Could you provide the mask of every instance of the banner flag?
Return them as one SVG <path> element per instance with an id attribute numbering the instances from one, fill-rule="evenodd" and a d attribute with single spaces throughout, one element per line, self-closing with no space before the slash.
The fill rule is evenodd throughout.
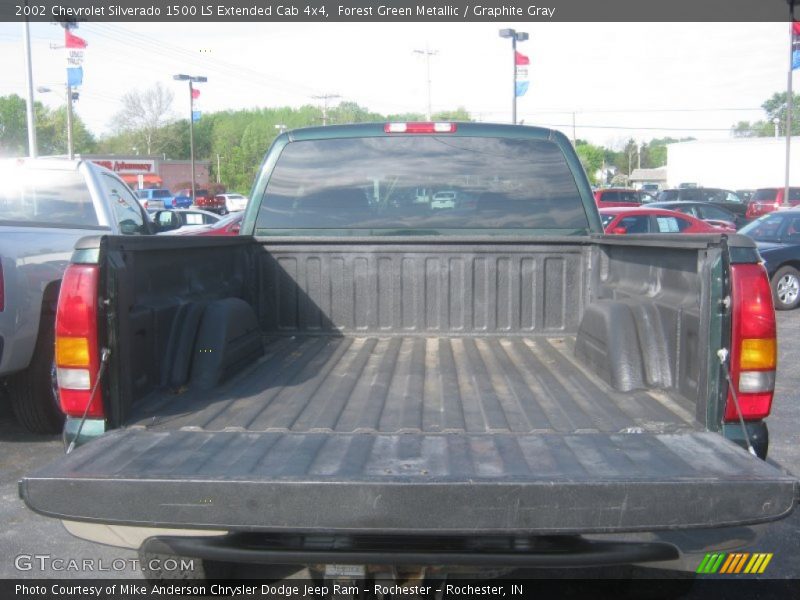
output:
<path id="1" fill-rule="evenodd" d="M 518 52 L 515 52 L 516 78 L 516 96 L 519 97 L 524 95 L 527 91 L 529 86 L 529 82 L 528 80 L 529 76 L 528 72 L 530 61 L 529 57 Z"/>
<path id="2" fill-rule="evenodd" d="M 71 33 L 69 29 L 65 29 L 66 66 L 67 68 L 67 84 L 73 87 L 82 85 L 83 71 L 82 66 L 84 59 L 85 49 L 88 45 L 86 41 L 78 36 Z"/>
<path id="3" fill-rule="evenodd" d="M 83 71 L 82 67 L 75 67 L 73 68 L 67 68 L 67 84 L 72 87 L 80 86 L 82 83 L 83 75 Z"/>

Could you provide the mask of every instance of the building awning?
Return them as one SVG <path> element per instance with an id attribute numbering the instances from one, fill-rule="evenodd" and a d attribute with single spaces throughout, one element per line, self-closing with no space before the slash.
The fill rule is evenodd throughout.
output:
<path id="1" fill-rule="evenodd" d="M 133 187 L 137 187 L 139 183 L 139 177 L 142 177 L 142 183 L 146 186 L 161 186 L 163 182 L 162 178 L 155 174 L 150 173 L 144 174 L 126 173 L 119 176 L 127 183 Z"/>

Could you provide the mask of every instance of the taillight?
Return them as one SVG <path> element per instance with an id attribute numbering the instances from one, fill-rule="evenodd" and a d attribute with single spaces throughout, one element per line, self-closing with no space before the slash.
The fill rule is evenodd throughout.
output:
<path id="1" fill-rule="evenodd" d="M 96 265 L 69 265 L 62 280 L 56 315 L 56 346 L 55 353 L 61 410 L 68 416 L 81 417 L 86 413 L 88 417 L 104 417 L 104 412 L 101 392 L 99 387 L 87 412 L 92 390 L 97 380 L 100 358 L 98 349 L 97 304 L 99 269 Z"/>
<path id="2" fill-rule="evenodd" d="M 760 264 L 736 264 L 731 267 L 732 317 L 731 378 L 736 388 L 743 418 L 748 421 L 762 419 L 769 415 L 773 398 L 777 360 L 776 322 L 771 289 L 765 267 Z M 728 421 L 737 421 L 738 417 L 735 404 L 729 391 L 724 418 Z"/>
<path id="3" fill-rule="evenodd" d="M 413 134 L 436 133 L 454 133 L 457 129 L 456 123 L 442 122 L 398 122 L 396 123 L 386 123 L 384 127 L 385 133 L 408 133 Z"/>

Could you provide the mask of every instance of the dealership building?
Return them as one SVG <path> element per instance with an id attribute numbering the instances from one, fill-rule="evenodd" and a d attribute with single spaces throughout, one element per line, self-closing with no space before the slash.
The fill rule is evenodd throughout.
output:
<path id="1" fill-rule="evenodd" d="M 103 166 L 116 173 L 134 189 L 147 188 L 166 188 L 174 191 L 191 181 L 191 162 L 187 160 L 167 160 L 160 156 L 122 155 L 91 155 L 83 154 L 81 158 Z M 206 187 L 210 182 L 210 161 L 195 160 L 195 178 L 197 187 Z"/>

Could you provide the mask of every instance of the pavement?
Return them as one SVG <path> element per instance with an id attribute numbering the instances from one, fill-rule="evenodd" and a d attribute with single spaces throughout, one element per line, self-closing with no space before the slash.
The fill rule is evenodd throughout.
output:
<path id="1" fill-rule="evenodd" d="M 5 399 L 0 393 L 0 534 L 0 578 L 80 577 L 85 578 L 142 578 L 142 572 L 133 567 L 131 561 L 137 558 L 137 552 L 82 541 L 71 536 L 57 520 L 40 516 L 27 509 L 17 495 L 17 482 L 26 472 L 56 459 L 63 454 L 64 449 L 59 436 L 38 436 L 27 433 L 16 423 Z M 776 396 L 769 422 L 770 438 L 769 462 L 800 476 L 800 309 L 794 311 L 778 313 L 779 351 L 779 364 Z M 757 545 L 743 551 L 775 553 L 765 577 L 800 579 L 800 510 L 796 510 L 791 517 L 766 526 L 764 536 L 758 540 Z M 96 570 L 74 572 L 69 564 L 53 563 L 54 558 L 90 559 Z"/>

